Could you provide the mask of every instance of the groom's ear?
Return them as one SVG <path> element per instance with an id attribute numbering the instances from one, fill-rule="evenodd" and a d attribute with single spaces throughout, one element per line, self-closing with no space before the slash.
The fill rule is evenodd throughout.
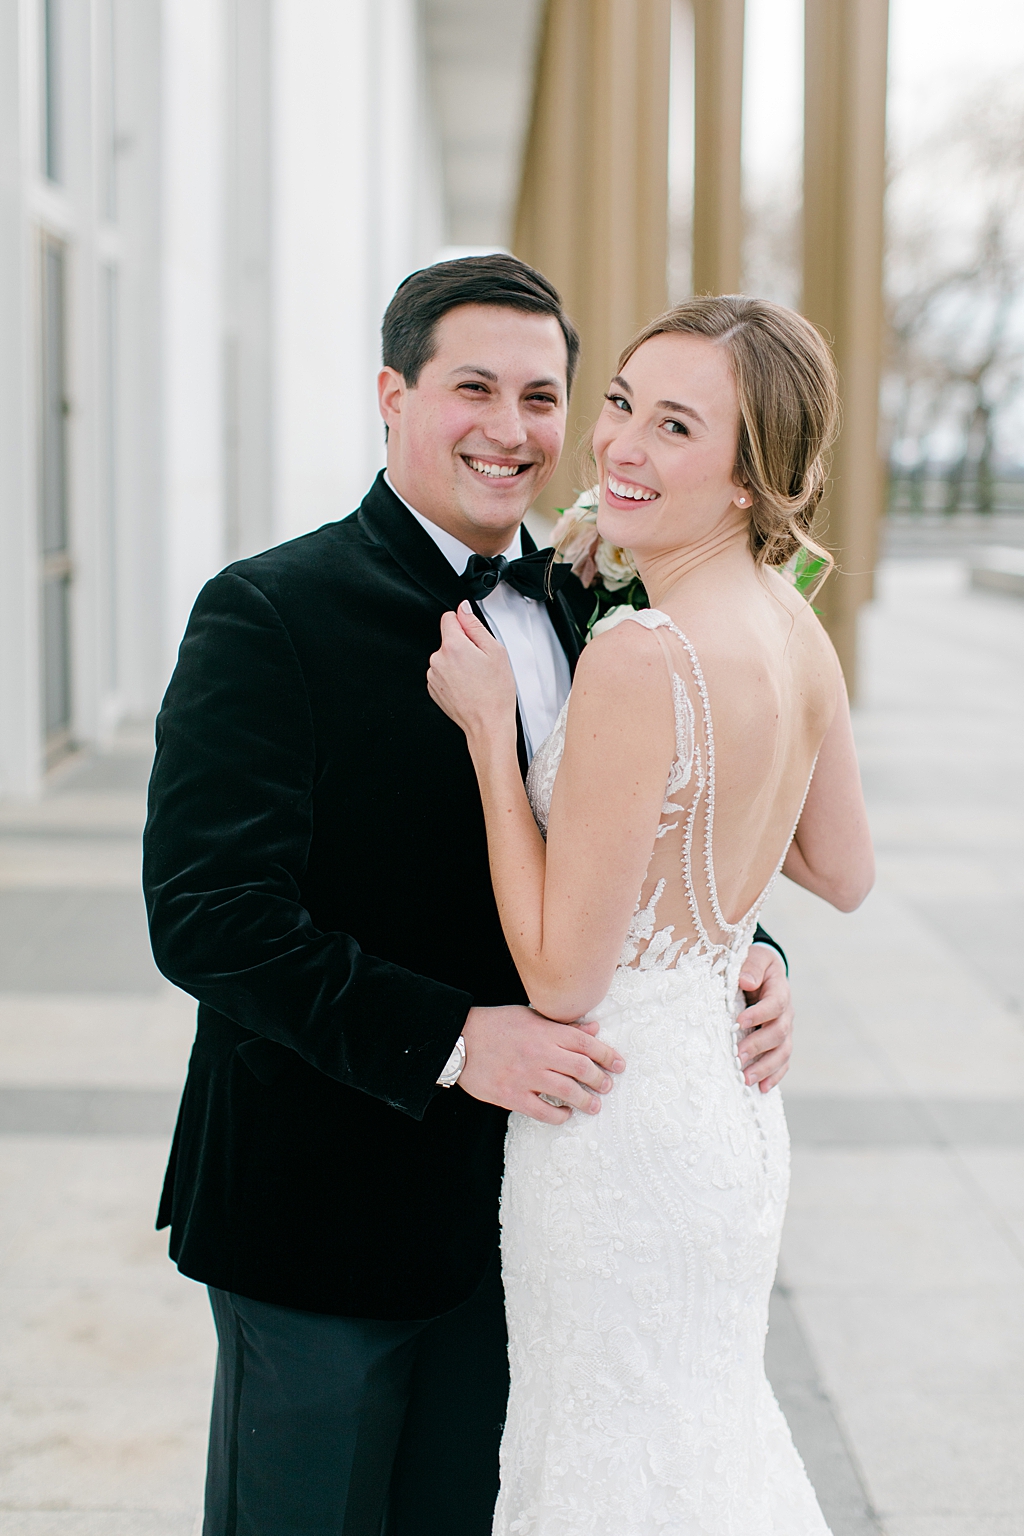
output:
<path id="1" fill-rule="evenodd" d="M 400 422 L 402 407 L 407 388 L 403 375 L 390 366 L 384 366 L 379 372 L 377 381 L 379 410 L 387 430 Z"/>

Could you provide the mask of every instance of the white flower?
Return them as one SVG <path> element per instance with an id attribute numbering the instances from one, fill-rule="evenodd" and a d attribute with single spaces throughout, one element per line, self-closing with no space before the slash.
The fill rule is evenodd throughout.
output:
<path id="1" fill-rule="evenodd" d="M 579 494 L 576 501 L 568 511 L 592 511 L 595 519 L 600 497 L 600 485 L 595 485 Z"/>
<path id="2" fill-rule="evenodd" d="M 603 579 L 605 588 L 610 591 L 618 590 L 636 579 L 638 572 L 629 551 L 611 544 L 602 538 L 599 542 L 594 555 L 596 567 Z"/>
<path id="3" fill-rule="evenodd" d="M 632 617 L 638 610 L 625 602 L 614 607 L 603 617 L 594 623 L 590 632 L 590 639 L 609 631 L 623 621 Z"/>

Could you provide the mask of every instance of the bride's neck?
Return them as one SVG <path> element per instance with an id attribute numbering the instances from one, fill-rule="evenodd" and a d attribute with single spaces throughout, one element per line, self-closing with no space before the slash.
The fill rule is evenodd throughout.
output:
<path id="1" fill-rule="evenodd" d="M 684 594 L 687 588 L 698 583 L 703 586 L 711 577 L 733 579 L 745 574 L 754 575 L 756 569 L 749 545 L 749 525 L 745 520 L 720 526 L 706 537 L 667 549 L 645 554 L 633 553 L 651 605 L 657 608 L 671 594 Z"/>

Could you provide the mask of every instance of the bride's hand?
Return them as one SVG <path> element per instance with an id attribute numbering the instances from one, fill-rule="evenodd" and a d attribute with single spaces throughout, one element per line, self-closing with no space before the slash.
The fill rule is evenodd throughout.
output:
<path id="1" fill-rule="evenodd" d="M 456 613 L 446 612 L 441 619 L 441 648 L 431 656 L 427 679 L 429 695 L 448 716 L 464 730 L 470 742 L 484 738 L 493 740 L 509 730 L 515 741 L 516 686 L 506 650 L 476 617 L 468 602 L 463 602 Z"/>

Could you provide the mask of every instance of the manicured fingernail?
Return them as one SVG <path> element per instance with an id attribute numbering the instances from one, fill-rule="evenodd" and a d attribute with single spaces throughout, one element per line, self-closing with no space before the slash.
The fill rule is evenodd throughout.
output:
<path id="1" fill-rule="evenodd" d="M 472 609 L 468 600 L 463 600 L 459 606 L 459 611 L 466 614 L 472 614 Z"/>
<path id="2" fill-rule="evenodd" d="M 612 1081 L 610 1077 L 606 1077 L 602 1082 L 600 1089 L 601 1093 L 606 1093 L 610 1091 L 612 1087 Z"/>
<path id="3" fill-rule="evenodd" d="M 601 1106 L 599 1100 L 592 1098 L 588 1107 L 588 1112 L 592 1114 L 597 1114 L 600 1110 Z"/>
<path id="4" fill-rule="evenodd" d="M 621 1073 L 625 1070 L 626 1062 L 621 1058 L 616 1056 L 613 1061 L 611 1070 L 617 1073 Z"/>

